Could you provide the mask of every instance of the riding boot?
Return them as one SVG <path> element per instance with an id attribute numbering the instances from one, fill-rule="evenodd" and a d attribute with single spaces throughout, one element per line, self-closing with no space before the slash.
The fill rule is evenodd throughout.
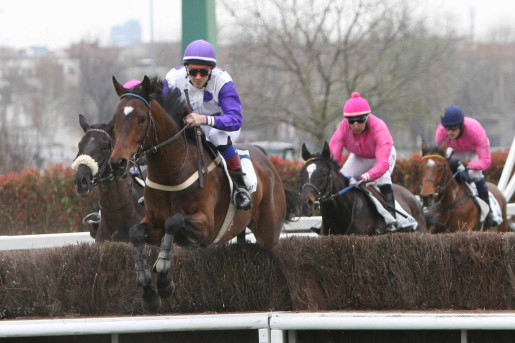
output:
<path id="1" fill-rule="evenodd" d="M 138 204 L 142 206 L 144 206 L 144 198 L 143 196 L 138 199 Z"/>
<path id="2" fill-rule="evenodd" d="M 244 174 L 240 166 L 238 169 L 229 171 L 230 174 L 233 180 L 235 185 L 234 202 L 237 209 L 244 210 L 250 210 L 252 207 L 252 199 L 250 194 L 247 189 L 246 185 L 243 178 Z"/>
<path id="3" fill-rule="evenodd" d="M 386 203 L 390 206 L 385 206 L 385 207 L 388 211 L 392 215 L 394 219 L 396 219 L 395 203 L 393 191 L 392 186 L 391 184 L 384 184 L 379 186 L 379 188 L 381 192 L 384 196 Z M 399 231 L 400 227 L 399 223 L 395 220 L 393 223 L 388 224 L 386 230 L 389 232 L 395 232 Z"/>
<path id="4" fill-rule="evenodd" d="M 489 198 L 489 194 L 487 189 L 486 191 L 484 191 L 478 192 L 479 198 L 484 201 L 486 202 L 489 207 L 489 210 L 487 215 L 484 221 L 484 225 L 485 227 L 496 226 L 497 222 L 496 224 L 493 219 L 493 214 L 491 208 Z"/>

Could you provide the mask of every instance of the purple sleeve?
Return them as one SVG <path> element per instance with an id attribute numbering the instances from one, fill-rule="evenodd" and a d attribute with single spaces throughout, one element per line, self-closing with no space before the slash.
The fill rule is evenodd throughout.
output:
<path id="1" fill-rule="evenodd" d="M 218 95 L 219 106 L 223 109 L 223 115 L 219 116 L 214 116 L 215 120 L 215 128 L 226 131 L 235 131 L 241 128 L 242 124 L 241 104 L 239 96 L 236 91 L 235 86 L 233 82 L 227 82 L 221 89 Z"/>

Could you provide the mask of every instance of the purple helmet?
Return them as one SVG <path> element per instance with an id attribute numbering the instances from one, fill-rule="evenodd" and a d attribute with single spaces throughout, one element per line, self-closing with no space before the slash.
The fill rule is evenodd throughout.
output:
<path id="1" fill-rule="evenodd" d="M 195 40 L 188 45 L 185 50 L 183 60 L 183 64 L 198 64 L 203 65 L 216 66 L 216 54 L 214 49 L 212 45 L 208 42 L 204 40 Z"/>

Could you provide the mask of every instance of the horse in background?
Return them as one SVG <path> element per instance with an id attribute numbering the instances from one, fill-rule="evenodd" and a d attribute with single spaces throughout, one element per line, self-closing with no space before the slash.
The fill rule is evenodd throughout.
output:
<path id="1" fill-rule="evenodd" d="M 171 266 L 173 243 L 188 249 L 205 248 L 229 241 L 248 228 L 252 231 L 258 244 L 266 248 L 271 248 L 277 244 L 284 223 L 297 215 L 297 208 L 291 206 L 298 194 L 286 190 L 275 167 L 261 149 L 251 145 L 238 145 L 237 149 L 247 149 L 257 180 L 257 186 L 252 194 L 253 208 L 247 211 L 236 210 L 231 198 L 231 187 L 230 180 L 222 166 L 223 158 L 211 152 L 203 134 L 197 135 L 195 129 L 184 125 L 183 119 L 189 112 L 189 107 L 181 100 L 176 92 L 163 93 L 163 81 L 155 78 L 151 81 L 146 75 L 138 89 L 126 90 L 113 76 L 113 85 L 120 100 L 113 117 L 114 123 L 115 143 L 110 162 L 116 176 L 127 173 L 129 161 L 134 155 L 147 157 L 148 174 L 144 193 L 146 213 L 141 222 L 130 229 L 130 239 L 134 246 L 138 283 L 143 288 L 142 303 L 145 311 L 156 312 L 161 306 L 161 298 L 170 296 L 174 290 L 174 284 L 168 275 Z M 161 246 L 157 260 L 152 269 L 157 275 L 157 293 L 152 286 L 153 279 L 148 269 L 144 247 L 145 243 Z"/>
<path id="2" fill-rule="evenodd" d="M 344 234 L 377 235 L 386 233 L 386 226 L 385 219 L 381 216 L 370 198 L 369 192 L 384 202 L 384 198 L 374 187 L 369 185 L 364 189 L 349 184 L 349 179 L 340 173 L 338 164 L 332 157 L 327 141 L 325 142 L 322 153 L 312 154 L 303 143 L 302 150 L 302 157 L 306 162 L 300 173 L 300 191 L 303 201 L 302 214 L 306 216 L 313 216 L 315 205 L 319 203 L 322 216 L 322 226 L 319 233 L 323 235 Z M 419 202 L 409 190 L 399 185 L 393 184 L 394 197 L 408 214 L 412 216 L 418 224 L 415 232 L 425 233 L 427 230 L 424 216 Z M 397 212 L 397 218 L 402 216 Z"/>
<path id="3" fill-rule="evenodd" d="M 99 212 L 87 215 L 83 220 L 83 224 L 90 226 L 90 235 L 97 243 L 104 240 L 129 242 L 129 229 L 134 225 L 140 222 L 144 214 L 144 207 L 138 204 L 138 200 L 143 194 L 143 186 L 138 184 L 136 180 L 131 177 L 125 178 L 114 178 L 109 161 L 113 146 L 113 122 L 89 125 L 85 116 L 79 114 L 79 123 L 85 133 L 78 145 L 78 153 L 71 167 L 77 171 L 74 180 L 74 186 L 78 195 L 82 197 L 88 197 L 95 187 L 97 189 Z"/>
<path id="4" fill-rule="evenodd" d="M 480 219 L 481 211 L 474 201 L 475 196 L 461 178 L 455 177 L 459 175 L 453 171 L 446 156 L 447 146 L 445 141 L 439 145 L 428 146 L 424 140 L 421 145 L 422 154 L 421 173 L 421 182 L 420 196 L 425 207 L 426 220 L 431 233 L 439 233 L 463 231 L 480 231 L 484 229 Z M 487 182 L 488 189 L 493 195 L 499 204 L 502 212 L 503 223 L 497 227 L 484 228 L 489 231 L 508 232 L 508 224 L 506 210 L 506 201 L 502 193 L 494 184 Z"/>

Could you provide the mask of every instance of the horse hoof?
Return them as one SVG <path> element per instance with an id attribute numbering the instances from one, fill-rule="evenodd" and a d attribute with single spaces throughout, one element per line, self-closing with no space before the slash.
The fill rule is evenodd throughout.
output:
<path id="1" fill-rule="evenodd" d="M 170 296 L 174 293 L 175 287 L 173 281 L 169 281 L 171 282 L 165 287 L 158 287 L 158 293 L 161 298 L 166 298 Z"/>
<path id="2" fill-rule="evenodd" d="M 143 311 L 146 313 L 154 313 L 158 312 L 161 308 L 162 304 L 161 298 L 155 294 L 154 295 L 151 299 L 147 300 L 143 298 L 142 299 L 142 303 Z"/>

